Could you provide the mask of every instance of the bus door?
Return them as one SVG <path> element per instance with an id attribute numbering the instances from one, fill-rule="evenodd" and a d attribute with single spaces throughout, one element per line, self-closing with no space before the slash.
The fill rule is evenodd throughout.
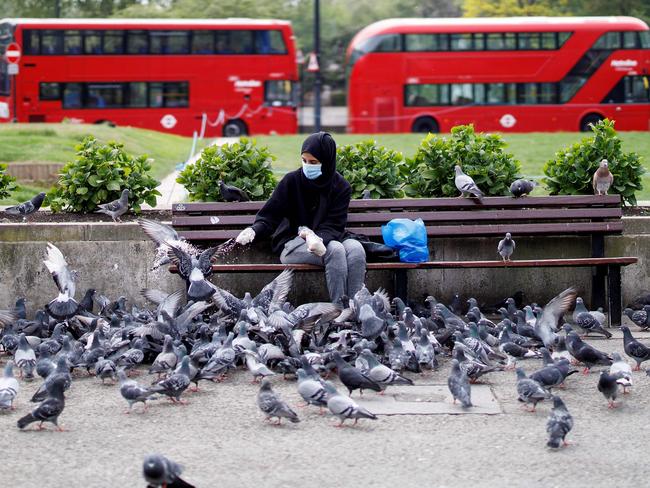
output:
<path id="1" fill-rule="evenodd" d="M 376 120 L 376 130 L 379 132 L 393 132 L 397 130 L 397 101 L 395 97 L 389 97 L 376 97 L 374 100 L 374 108 Z"/>

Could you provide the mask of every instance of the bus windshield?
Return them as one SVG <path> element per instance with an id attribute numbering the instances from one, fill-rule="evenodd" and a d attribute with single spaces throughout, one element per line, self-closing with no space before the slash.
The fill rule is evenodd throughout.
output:
<path id="1" fill-rule="evenodd" d="M 9 95 L 9 78 L 7 74 L 7 64 L 3 57 L 7 46 L 13 39 L 12 31 L 10 25 L 5 23 L 6 24 L 0 24 L 0 96 L 5 96 Z"/>

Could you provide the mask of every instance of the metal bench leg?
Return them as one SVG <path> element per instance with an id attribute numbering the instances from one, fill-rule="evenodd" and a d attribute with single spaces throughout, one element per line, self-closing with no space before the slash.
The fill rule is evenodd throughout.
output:
<path id="1" fill-rule="evenodd" d="M 395 295 L 406 303 L 407 299 L 408 283 L 407 269 L 396 269 L 393 276 L 394 280 L 394 285 Z"/>
<path id="2" fill-rule="evenodd" d="M 620 266 L 616 265 L 609 265 L 607 274 L 608 296 L 608 300 L 609 304 L 608 308 L 609 314 L 609 323 L 610 327 L 618 327 L 621 325 L 622 311 L 621 280 L 621 273 Z"/>

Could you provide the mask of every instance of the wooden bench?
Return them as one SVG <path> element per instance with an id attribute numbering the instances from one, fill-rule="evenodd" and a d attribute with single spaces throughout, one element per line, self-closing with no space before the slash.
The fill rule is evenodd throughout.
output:
<path id="1" fill-rule="evenodd" d="M 486 261 L 432 261 L 420 263 L 368 263 L 368 270 L 393 270 L 395 295 L 405 299 L 409 269 L 495 268 L 580 267 L 592 267 L 592 307 L 604 307 L 609 311 L 610 325 L 621 325 L 621 267 L 638 262 L 636 257 L 605 257 L 605 235 L 621 234 L 623 229 L 621 202 L 620 195 L 605 196 L 578 196 L 526 197 L 518 199 L 507 197 L 485 197 L 482 203 L 472 199 L 460 198 L 361 200 L 353 200 L 350 205 L 348 220 L 348 230 L 381 241 L 381 225 L 394 218 L 423 219 L 429 238 L 495 237 L 501 238 L 509 231 L 515 239 L 525 236 L 583 236 L 591 241 L 591 254 L 582 258 L 556 259 L 515 260 L 506 264 L 497 259 Z M 208 246 L 235 237 L 244 228 L 252 224 L 255 214 L 265 202 L 242 202 L 238 203 L 175 203 L 172 209 L 172 226 L 186 239 Z M 214 272 L 249 273 L 280 271 L 288 267 L 301 271 L 317 271 L 323 268 L 311 265 L 286 265 L 277 262 L 262 264 L 214 264 Z"/>

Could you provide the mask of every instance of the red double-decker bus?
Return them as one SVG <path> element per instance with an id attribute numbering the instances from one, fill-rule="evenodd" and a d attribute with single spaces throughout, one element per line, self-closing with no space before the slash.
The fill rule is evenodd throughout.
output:
<path id="1" fill-rule="evenodd" d="M 0 23 L 0 55 L 12 41 L 20 46 L 22 53 L 15 82 L 11 84 L 6 59 L 0 60 L 0 121 L 39 122 L 59 122 L 64 120 L 134 126 L 185 135 L 200 131 L 206 136 L 235 136 L 245 134 L 294 133 L 298 130 L 294 88 L 298 78 L 294 38 L 290 23 L 285 21 L 240 19 L 198 20 L 3 19 Z"/>
<path id="2" fill-rule="evenodd" d="M 435 19 L 389 19 L 369 25 L 354 37 L 347 51 L 348 87 L 348 133 L 392 132 L 447 132 L 455 125 L 473 123 L 477 129 L 487 131 L 566 131 L 589 130 L 589 124 L 607 117 L 616 121 L 616 128 L 622 130 L 650 130 L 650 124 L 650 33 L 644 21 L 631 17 L 553 18 Z"/>

